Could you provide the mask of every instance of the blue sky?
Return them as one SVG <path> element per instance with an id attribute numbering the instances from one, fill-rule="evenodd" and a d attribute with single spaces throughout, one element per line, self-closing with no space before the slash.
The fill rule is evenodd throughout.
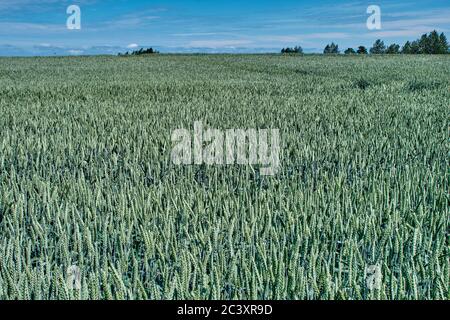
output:
<path id="1" fill-rule="evenodd" d="M 77 0 L 0 0 L 0 55 L 35 55 L 116 53 L 138 47 L 155 47 L 164 52 L 266 52 L 277 51 L 283 47 L 300 45 L 308 52 L 320 52 L 327 43 L 337 42 L 341 49 L 363 45 L 369 46 L 379 37 L 387 43 L 397 42 L 402 44 L 407 40 L 414 40 L 424 33 L 436 29 L 450 37 L 450 0 L 421 1 L 417 0 L 380 1 L 376 0 L 367 1 L 289 0 L 280 1 L 266 0 L 169 0 Z M 378 5 L 381 9 L 382 30 L 367 30 L 366 23 L 369 16 L 366 12 L 368 5 Z M 81 8 L 81 30 L 70 30 L 66 29 L 67 7 L 74 4 Z"/>

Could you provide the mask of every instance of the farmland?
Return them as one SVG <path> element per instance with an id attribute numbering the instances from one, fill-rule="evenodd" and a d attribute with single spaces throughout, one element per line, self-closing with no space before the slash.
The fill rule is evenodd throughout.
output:
<path id="1" fill-rule="evenodd" d="M 449 174 L 450 56 L 353 56 L 209 55 L 158 55 L 146 57 L 106 57 L 0 58 L 0 299 L 449 299 Z M 173 129 L 192 128 L 195 121 L 223 130 L 231 128 L 276 128 L 281 132 L 280 166 L 276 176 L 262 176 L 258 165 L 174 165 L 170 159 Z M 76 290 L 68 287 L 66 269 L 75 265 L 81 270 L 81 288 Z M 377 265 L 382 275 L 380 288 L 368 288 L 366 268 Z"/>

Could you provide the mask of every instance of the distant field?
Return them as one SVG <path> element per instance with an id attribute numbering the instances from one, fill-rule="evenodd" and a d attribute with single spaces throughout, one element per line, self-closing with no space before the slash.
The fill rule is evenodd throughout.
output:
<path id="1" fill-rule="evenodd" d="M 449 178 L 450 56 L 409 56 L 349 57 L 257 55 L 159 55 L 147 57 L 0 58 L 0 299 L 449 299 Z M 282 142 L 280 171 L 274 176 L 261 176 L 259 166 L 176 166 L 171 163 L 171 133 L 178 128 L 191 128 L 196 120 L 215 128 L 279 128 Z M 382 271 L 381 288 L 367 288 L 365 269 L 375 265 Z M 66 269 L 74 264 L 81 270 L 81 290 L 68 288 Z"/>

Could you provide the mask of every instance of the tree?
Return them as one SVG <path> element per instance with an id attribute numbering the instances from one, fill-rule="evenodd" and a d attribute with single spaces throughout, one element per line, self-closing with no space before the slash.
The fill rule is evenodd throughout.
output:
<path id="1" fill-rule="evenodd" d="M 405 54 L 411 54 L 411 43 L 408 41 L 407 41 L 402 48 L 402 53 Z"/>
<path id="2" fill-rule="evenodd" d="M 420 42 L 416 41 L 411 42 L 407 41 L 403 47 L 402 49 L 402 53 L 405 54 L 418 54 L 421 52 L 420 48 L 419 43 Z"/>
<path id="3" fill-rule="evenodd" d="M 122 55 L 120 52 L 119 55 L 123 56 L 136 55 L 134 56 L 139 55 L 155 54 L 159 53 L 158 51 L 152 48 L 145 49 L 143 48 L 138 49 L 140 50 L 132 51 L 131 53 L 127 51 L 126 53 Z"/>
<path id="4" fill-rule="evenodd" d="M 359 54 L 366 54 L 368 53 L 366 48 L 363 46 L 359 46 L 357 52 Z"/>
<path id="5" fill-rule="evenodd" d="M 448 45 L 444 34 L 439 35 L 437 31 L 433 30 L 430 34 L 423 34 L 418 42 L 419 48 L 419 53 L 426 54 L 442 54 L 447 53 L 448 49 Z"/>
<path id="6" fill-rule="evenodd" d="M 421 52 L 421 48 L 419 42 L 420 41 L 413 41 L 411 44 L 411 48 L 410 53 L 413 54 L 420 54 Z"/>
<path id="7" fill-rule="evenodd" d="M 386 49 L 385 53 L 388 54 L 399 54 L 400 52 L 400 45 L 396 44 L 392 44 Z"/>
<path id="8" fill-rule="evenodd" d="M 297 46 L 294 48 L 294 52 L 300 54 L 304 53 L 303 52 L 303 50 L 301 46 Z"/>
<path id="9" fill-rule="evenodd" d="M 419 48 L 417 53 L 424 54 L 430 54 L 432 51 L 431 47 L 431 43 L 430 39 L 427 34 L 423 34 L 419 40 L 417 41 L 418 45 L 418 49 Z"/>
<path id="10" fill-rule="evenodd" d="M 385 53 L 386 47 L 383 41 L 379 39 L 377 39 L 373 45 L 374 46 L 370 49 L 370 53 L 373 54 L 381 54 Z"/>
<path id="11" fill-rule="evenodd" d="M 347 49 L 343 52 L 347 55 L 352 54 L 356 54 L 356 52 L 353 48 L 349 48 Z"/>
<path id="12" fill-rule="evenodd" d="M 445 53 L 449 53 L 449 45 L 447 41 L 447 39 L 444 33 L 441 33 L 439 37 L 440 41 L 440 53 L 445 54 Z"/>
<path id="13" fill-rule="evenodd" d="M 441 52 L 441 48 L 440 37 L 437 31 L 435 30 L 434 30 L 429 34 L 428 38 L 429 50 L 427 53 L 432 54 L 439 54 L 444 53 L 446 52 Z"/>
<path id="14" fill-rule="evenodd" d="M 407 41 L 402 49 L 402 54 L 444 54 L 449 52 L 449 46 L 447 42 L 446 36 L 442 32 L 439 36 L 438 31 L 434 30 L 428 34 L 423 34 L 418 40 L 411 42 Z"/>
<path id="15" fill-rule="evenodd" d="M 326 54 L 339 54 L 339 48 L 337 44 L 333 44 L 335 43 L 333 41 L 331 44 L 326 46 L 323 53 Z"/>
<path id="16" fill-rule="evenodd" d="M 288 48 L 283 48 L 281 51 L 282 54 L 288 54 L 292 53 L 301 54 L 303 53 L 303 50 L 301 46 L 297 46 L 293 48 L 287 47 Z"/>
<path id="17" fill-rule="evenodd" d="M 428 36 L 424 35 L 422 36 L 421 41 L 421 49 L 424 48 L 422 53 L 433 54 L 444 54 L 448 52 L 448 45 L 447 40 L 444 34 L 439 35 L 437 31 L 433 30 Z"/>
<path id="18" fill-rule="evenodd" d="M 331 53 L 334 54 L 338 54 L 340 53 L 339 48 L 337 44 L 332 43 L 330 47 L 331 49 Z"/>

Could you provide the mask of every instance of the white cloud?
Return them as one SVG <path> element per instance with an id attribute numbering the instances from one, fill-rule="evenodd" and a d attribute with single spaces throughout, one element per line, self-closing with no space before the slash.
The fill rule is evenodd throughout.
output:
<path id="1" fill-rule="evenodd" d="M 247 45 L 252 43 L 252 41 L 246 40 L 197 40 L 189 42 L 188 47 L 194 47 L 219 48 L 228 48 L 240 46 Z"/>
<path id="2" fill-rule="evenodd" d="M 5 33 L 16 32 L 52 32 L 63 31 L 67 30 L 64 24 L 57 25 L 55 24 L 42 24 L 22 22 L 0 22 L 0 33 L 3 33 L 3 30 Z"/>
<path id="3" fill-rule="evenodd" d="M 83 50 L 79 50 L 71 49 L 72 50 L 68 50 L 68 53 L 72 55 L 79 55 L 83 53 L 84 52 Z"/>
<path id="4" fill-rule="evenodd" d="M 416 27 L 420 25 L 425 25 L 434 26 L 431 28 L 436 28 L 440 25 L 450 24 L 450 15 L 448 16 L 439 16 L 426 18 L 412 19 L 399 20 L 393 21 L 382 22 L 382 28 L 403 28 L 408 29 Z"/>
<path id="5" fill-rule="evenodd" d="M 23 10 L 32 11 L 41 10 L 45 7 L 49 5 L 61 5 L 61 4 L 69 6 L 74 1 L 64 0 L 6 0 L 0 0 L 0 11 L 4 11 Z M 96 2 L 96 0 L 77 0 L 77 5 L 90 5 Z"/>
<path id="6" fill-rule="evenodd" d="M 105 23 L 105 26 L 109 28 L 121 28 L 138 27 L 146 25 L 151 22 L 160 18 L 159 16 L 155 16 L 135 15 L 129 14 L 131 15 L 126 15 L 114 20 L 110 22 Z"/>
<path id="7" fill-rule="evenodd" d="M 221 34 L 227 34 L 225 33 L 207 32 L 199 32 L 197 33 L 179 33 L 171 34 L 171 36 L 184 37 L 205 36 L 213 36 Z"/>
<path id="8" fill-rule="evenodd" d="M 271 35 L 258 37 L 258 40 L 274 42 L 297 42 L 306 40 L 321 39 L 345 39 L 350 37 L 350 35 L 346 33 L 340 32 L 328 32 L 323 33 L 313 33 L 309 34 L 291 35 Z"/>
<path id="9" fill-rule="evenodd" d="M 129 49 L 134 49 L 139 47 L 139 45 L 135 43 L 131 43 L 133 44 L 130 44 L 126 47 Z"/>
<path id="10" fill-rule="evenodd" d="M 419 27 L 409 30 L 394 30 L 380 31 L 369 33 L 366 34 L 367 37 L 372 38 L 376 37 L 379 38 L 400 37 L 419 37 L 423 34 L 430 32 L 434 28 L 426 26 L 422 26 L 424 27 Z M 446 31 L 441 29 L 438 30 L 440 31 Z"/>

